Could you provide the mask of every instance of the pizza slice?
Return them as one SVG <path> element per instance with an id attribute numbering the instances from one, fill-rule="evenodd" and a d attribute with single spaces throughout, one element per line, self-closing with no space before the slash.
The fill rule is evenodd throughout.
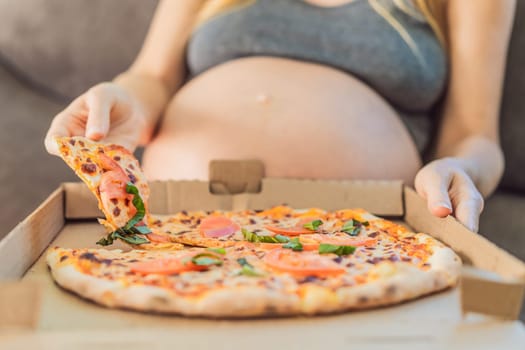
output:
<path id="1" fill-rule="evenodd" d="M 368 235 L 376 236 L 381 228 L 376 224 L 380 219 L 360 209 L 342 210 L 331 213 L 317 208 L 301 209 L 293 209 L 285 205 L 281 205 L 264 210 L 246 210 L 231 212 L 217 210 L 213 211 L 183 211 L 167 217 L 157 216 L 152 218 L 151 227 L 157 231 L 169 234 L 173 241 L 188 245 L 206 247 L 250 246 L 272 248 L 288 247 L 297 250 L 317 250 L 321 245 L 346 246 L 373 246 L 377 239 Z"/>
<path id="2" fill-rule="evenodd" d="M 99 207 L 106 217 L 99 220 L 107 229 L 109 233 L 107 237 L 101 239 L 97 243 L 101 245 L 111 245 L 115 239 L 120 239 L 134 246 L 141 245 L 141 248 L 181 248 L 180 244 L 173 244 L 169 236 L 161 233 L 152 233 L 147 224 L 149 219 L 148 200 L 150 193 L 149 186 L 137 160 L 130 151 L 119 145 L 98 143 L 83 137 L 56 137 L 61 157 L 75 172 L 97 198 Z M 153 245 L 147 245 L 151 242 L 157 243 Z"/>

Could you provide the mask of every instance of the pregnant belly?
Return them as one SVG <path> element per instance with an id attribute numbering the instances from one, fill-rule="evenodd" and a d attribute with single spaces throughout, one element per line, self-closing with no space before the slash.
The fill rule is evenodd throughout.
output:
<path id="1" fill-rule="evenodd" d="M 267 176 L 340 179 L 347 178 L 400 179 L 411 182 L 420 164 L 419 155 L 407 131 L 392 108 L 376 93 L 354 77 L 329 67 L 287 59 L 263 57 L 253 57 L 232 61 L 216 67 L 200 75 L 188 83 L 178 92 L 169 105 L 158 135 L 144 153 L 144 169 L 151 179 L 207 178 L 209 161 L 213 159 L 261 159 L 265 164 Z"/>

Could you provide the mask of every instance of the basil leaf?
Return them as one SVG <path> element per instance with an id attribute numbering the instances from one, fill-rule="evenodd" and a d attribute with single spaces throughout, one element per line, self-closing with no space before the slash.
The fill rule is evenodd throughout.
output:
<path id="1" fill-rule="evenodd" d="M 318 250 L 319 254 L 328 254 L 333 253 L 339 256 L 343 256 L 352 254 L 356 249 L 356 247 L 352 246 L 344 246 L 336 245 L 321 243 Z"/>
<path id="2" fill-rule="evenodd" d="M 351 236 L 357 236 L 360 232 L 363 226 L 369 226 L 369 221 L 361 222 L 355 219 L 351 219 L 344 224 L 341 230 L 342 232 L 346 233 Z"/>
<path id="3" fill-rule="evenodd" d="M 140 244 L 149 243 L 149 240 L 139 235 L 146 235 L 152 232 L 146 225 L 134 226 L 144 218 L 145 214 L 145 206 L 138 189 L 135 185 L 130 182 L 126 183 L 126 192 L 134 195 L 132 202 L 138 212 L 126 223 L 126 225 L 108 234 L 107 237 L 101 239 L 96 243 L 103 246 L 111 245 L 115 239 L 120 239 L 130 244 Z"/>
<path id="4" fill-rule="evenodd" d="M 112 233 L 111 233 L 106 237 L 104 237 L 100 239 L 100 240 L 96 242 L 97 245 L 106 246 L 113 244 L 114 238 L 113 240 Z"/>
<path id="5" fill-rule="evenodd" d="M 200 253 L 191 258 L 191 262 L 196 265 L 203 266 L 211 266 L 213 265 L 220 266 L 224 263 L 223 262 L 220 258 L 213 254 L 207 253 Z"/>
<path id="6" fill-rule="evenodd" d="M 243 265 L 241 269 L 240 274 L 252 277 L 260 277 L 264 275 L 262 274 L 257 272 L 253 267 L 247 265 Z"/>
<path id="7" fill-rule="evenodd" d="M 282 240 L 278 239 L 274 236 L 257 236 L 257 242 L 266 243 L 284 243 Z M 287 242 L 286 240 L 285 242 Z"/>
<path id="8" fill-rule="evenodd" d="M 256 242 L 257 235 L 256 234 L 249 231 L 243 228 L 244 229 L 241 229 L 242 234 L 245 239 L 246 240 L 250 242 Z"/>
<path id="9" fill-rule="evenodd" d="M 282 246 L 284 247 L 282 248 L 291 249 L 294 251 L 301 251 L 303 250 L 303 246 L 299 240 L 299 238 L 294 238 L 289 241 L 289 242 Z"/>
<path id="10" fill-rule="evenodd" d="M 208 250 L 215 253 L 219 254 L 224 255 L 226 254 L 226 250 L 223 248 L 210 248 L 212 247 L 206 249 Z"/>
<path id="11" fill-rule="evenodd" d="M 236 261 L 241 265 L 241 269 L 239 273 L 239 274 L 254 277 L 259 277 L 264 275 L 256 271 L 252 265 L 245 259 L 247 258 L 240 258 Z"/>
<path id="12" fill-rule="evenodd" d="M 250 242 L 257 243 L 285 243 L 289 241 L 289 238 L 285 236 L 281 235 L 270 236 L 262 235 L 260 236 L 245 229 L 242 229 L 241 231 L 245 239 L 246 240 Z"/>
<path id="13" fill-rule="evenodd" d="M 245 265 L 253 267 L 252 265 L 248 263 L 247 259 L 243 257 L 244 258 L 238 258 L 237 261 L 241 266 L 247 266 Z"/>
<path id="14" fill-rule="evenodd" d="M 152 232 L 151 231 L 147 226 L 135 226 L 131 228 L 136 231 L 140 234 L 144 234 L 146 235 Z"/>
<path id="15" fill-rule="evenodd" d="M 286 243 L 290 241 L 291 240 L 287 237 L 283 235 L 278 234 L 274 236 L 273 237 L 280 243 Z"/>
<path id="16" fill-rule="evenodd" d="M 132 200 L 132 204 L 133 204 L 137 211 L 134 216 L 130 219 L 124 227 L 124 229 L 129 229 L 134 226 L 144 218 L 145 214 L 145 207 L 143 201 L 141 197 L 138 189 L 135 185 L 130 182 L 126 183 L 126 192 L 129 194 L 133 194 L 134 196 Z"/>
<path id="17" fill-rule="evenodd" d="M 317 230 L 319 226 L 323 224 L 323 221 L 318 219 L 317 219 L 310 222 L 304 224 L 303 227 L 313 231 L 315 231 Z"/>
<path id="18" fill-rule="evenodd" d="M 351 236 L 357 236 L 359 233 L 361 229 L 361 227 L 353 226 L 351 227 L 343 228 L 341 231 Z"/>
<path id="19" fill-rule="evenodd" d="M 138 245 L 139 244 L 149 243 L 149 240 L 141 236 L 134 234 L 129 235 L 131 234 L 122 235 L 118 232 L 114 232 L 113 235 L 114 238 L 118 238 L 130 244 Z"/>

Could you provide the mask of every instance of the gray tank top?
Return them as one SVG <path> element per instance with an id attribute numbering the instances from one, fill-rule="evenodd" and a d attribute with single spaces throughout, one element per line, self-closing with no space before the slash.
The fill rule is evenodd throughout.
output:
<path id="1" fill-rule="evenodd" d="M 424 112 L 429 110 L 441 96 L 446 82 L 447 64 L 445 52 L 428 24 L 420 18 L 409 15 L 396 6 L 391 0 L 355 0 L 345 5 L 329 8 L 316 6 L 300 0 L 256 0 L 253 4 L 233 9 L 213 17 L 195 30 L 187 46 L 187 62 L 190 74 L 194 76 L 224 62 L 238 58 L 253 56 L 276 56 L 324 64 L 352 74 L 369 85 L 398 109 L 413 112 Z"/>

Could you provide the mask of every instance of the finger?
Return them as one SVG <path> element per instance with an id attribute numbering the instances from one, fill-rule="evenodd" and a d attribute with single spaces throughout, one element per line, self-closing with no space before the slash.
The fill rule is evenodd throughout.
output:
<path id="1" fill-rule="evenodd" d="M 445 217 L 452 213 L 452 206 L 448 192 L 451 181 L 451 177 L 448 173 L 442 174 L 432 169 L 429 169 L 417 176 L 415 182 L 417 192 L 427 200 L 427 205 L 430 212 L 434 215 L 440 217 Z"/>
<path id="2" fill-rule="evenodd" d="M 479 226 L 479 217 L 482 211 L 483 207 L 483 198 L 474 186 L 461 190 L 464 192 L 459 194 L 456 206 L 455 207 L 455 216 L 457 220 L 470 230 L 477 233 Z"/>
<path id="3" fill-rule="evenodd" d="M 68 136 L 68 131 L 66 127 L 58 123 L 53 122 L 45 138 L 44 142 L 47 152 L 53 155 L 59 155 L 59 150 L 58 145 L 56 141 L 56 137 L 64 136 Z"/>
<path id="4" fill-rule="evenodd" d="M 69 127 L 69 123 L 73 122 L 74 117 L 83 113 L 84 106 L 84 102 L 81 96 L 73 101 L 68 107 L 54 117 L 49 129 L 46 135 L 44 142 L 45 147 L 48 153 L 59 156 L 59 152 L 58 145 L 56 141 L 56 137 L 75 136 Z"/>
<path id="5" fill-rule="evenodd" d="M 113 98 L 104 88 L 99 87 L 88 91 L 86 98 L 86 102 L 88 109 L 88 117 L 86 125 L 86 132 L 85 136 L 96 141 L 100 140 L 108 134 L 110 125 L 110 114 Z"/>
<path id="6" fill-rule="evenodd" d="M 136 147 L 136 142 L 134 142 L 134 138 L 130 136 L 126 136 L 120 135 L 118 136 L 110 136 L 106 138 L 105 139 L 104 143 L 105 142 L 109 144 L 116 144 L 122 146 L 131 152 L 135 152 L 134 151 Z"/>

